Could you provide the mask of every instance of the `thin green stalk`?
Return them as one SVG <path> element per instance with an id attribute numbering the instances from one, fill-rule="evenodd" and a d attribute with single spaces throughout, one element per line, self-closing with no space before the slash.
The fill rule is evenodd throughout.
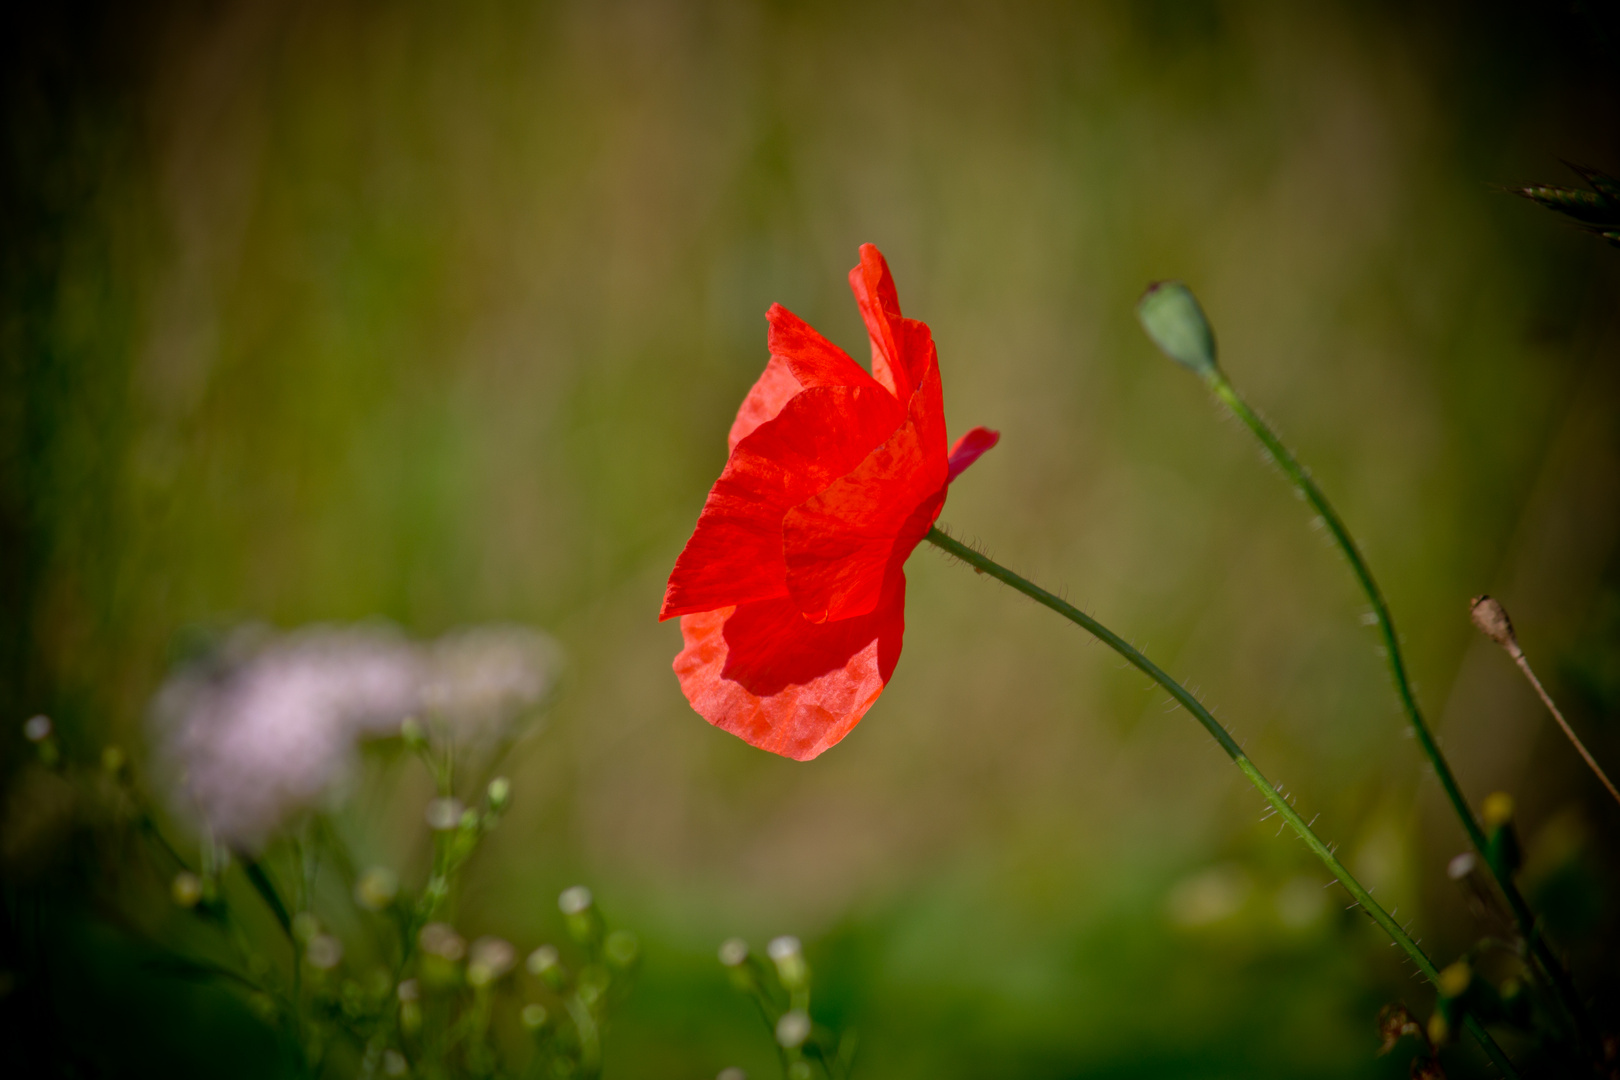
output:
<path id="1" fill-rule="evenodd" d="M 1211 391 L 1244 423 L 1320 517 L 1351 568 L 1372 609 L 1396 692 L 1416 739 L 1471 842 L 1495 877 L 1535 961 L 1551 984 L 1580 1041 L 1589 1042 L 1589 1028 L 1577 992 L 1567 971 L 1540 931 L 1535 917 L 1513 880 L 1512 869 L 1492 858 L 1487 837 L 1423 716 L 1410 683 L 1396 630 L 1386 601 L 1349 531 L 1312 477 L 1266 423 L 1246 403 L 1219 368 L 1213 368 L 1204 374 Z"/>
<path id="2" fill-rule="evenodd" d="M 1281 785 L 1272 785 L 1236 741 L 1197 698 L 1133 646 L 1086 613 L 934 527 L 924 539 L 983 574 L 987 574 L 1074 623 L 1104 643 L 1164 689 L 1204 727 L 1276 813 L 1317 856 L 1364 911 L 1394 940 L 1430 982 L 1438 984 L 1439 970 L 1406 931 L 1374 899 L 1337 857 L 1334 848 L 1321 840 L 1281 792 Z M 1520 1075 L 1489 1033 L 1471 1014 L 1465 1025 L 1497 1067 L 1510 1078 Z"/>

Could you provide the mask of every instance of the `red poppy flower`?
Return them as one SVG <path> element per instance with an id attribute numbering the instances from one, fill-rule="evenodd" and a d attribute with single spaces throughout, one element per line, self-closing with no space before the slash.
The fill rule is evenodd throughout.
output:
<path id="1" fill-rule="evenodd" d="M 999 433 L 976 427 L 948 449 L 937 355 L 928 326 L 903 317 L 887 263 L 876 247 L 867 244 L 849 278 L 872 342 L 872 373 L 779 304 L 768 311 L 770 361 L 740 407 L 729 436 L 730 456 L 669 579 L 660 618 L 680 617 L 684 644 L 673 665 L 686 698 L 707 721 L 761 748 L 799 760 L 811 759 L 844 738 L 881 693 L 898 661 L 904 627 L 905 561 L 938 518 L 950 481 L 997 442 Z"/>

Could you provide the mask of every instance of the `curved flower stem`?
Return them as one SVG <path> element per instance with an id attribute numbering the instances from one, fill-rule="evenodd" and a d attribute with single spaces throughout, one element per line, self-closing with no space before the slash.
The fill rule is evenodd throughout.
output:
<path id="1" fill-rule="evenodd" d="M 1201 724 L 1273 809 L 1315 854 L 1364 911 L 1395 941 L 1431 983 L 1438 983 L 1439 971 L 1412 937 L 1376 901 L 1337 857 L 1334 848 L 1321 840 L 1281 792 L 1281 784 L 1272 785 L 1225 728 L 1194 695 L 1124 639 L 1076 607 L 948 535 L 936 526 L 924 539 L 978 571 L 992 577 L 1068 619 L 1104 643 L 1165 690 Z M 1505 1077 L 1518 1078 L 1518 1072 L 1491 1036 L 1471 1014 L 1465 1024 Z"/>
<path id="2" fill-rule="evenodd" d="M 1422 714 L 1409 680 L 1399 641 L 1387 603 L 1349 531 L 1312 477 L 1260 416 L 1253 411 L 1217 367 L 1206 375 L 1207 386 L 1253 434 L 1323 521 L 1369 602 L 1397 694 L 1417 741 L 1470 840 L 1494 876 L 1537 965 L 1551 985 L 1581 1044 L 1590 1044 L 1590 1032 L 1578 994 L 1569 975 L 1540 930 L 1535 917 L 1513 879 L 1512 869 L 1492 857 L 1487 837 Z"/>

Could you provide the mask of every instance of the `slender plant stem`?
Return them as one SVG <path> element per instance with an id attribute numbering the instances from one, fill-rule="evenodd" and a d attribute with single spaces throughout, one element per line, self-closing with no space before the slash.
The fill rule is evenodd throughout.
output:
<path id="1" fill-rule="evenodd" d="M 1439 971 L 1417 943 L 1371 895 L 1337 857 L 1334 847 L 1321 840 L 1280 790 L 1266 778 L 1228 731 L 1194 695 L 1129 643 L 1083 611 L 934 527 L 924 539 L 978 571 L 990 576 L 1071 621 L 1107 645 L 1169 693 L 1173 699 L 1194 716 L 1272 808 L 1321 861 L 1372 920 L 1389 935 L 1431 983 L 1438 983 Z M 1517 1071 L 1489 1033 L 1470 1014 L 1466 1025 L 1496 1066 L 1508 1077 L 1518 1077 Z"/>
<path id="2" fill-rule="evenodd" d="M 1250 408 L 1218 367 L 1205 377 L 1210 389 L 1250 430 L 1321 519 L 1348 562 L 1371 607 L 1395 689 L 1413 733 L 1470 840 L 1494 875 L 1533 957 L 1554 990 L 1581 1043 L 1590 1044 L 1589 1029 L 1578 994 L 1566 969 L 1541 932 L 1535 917 L 1513 879 L 1511 868 L 1494 859 L 1485 833 L 1422 714 L 1409 679 L 1396 630 L 1385 598 L 1347 528 L 1312 477 L 1260 416 Z"/>
<path id="3" fill-rule="evenodd" d="M 1620 792 L 1566 720 L 1552 698 L 1538 679 L 1521 649 L 1515 643 L 1508 651 L 1518 667 L 1534 689 L 1547 709 L 1591 770 L 1616 801 L 1620 803 Z"/>

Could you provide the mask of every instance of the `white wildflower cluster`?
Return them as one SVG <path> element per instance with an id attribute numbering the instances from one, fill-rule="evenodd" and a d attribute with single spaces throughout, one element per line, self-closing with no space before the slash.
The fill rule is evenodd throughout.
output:
<path id="1" fill-rule="evenodd" d="M 209 659 L 184 667 L 169 678 L 156 696 L 153 719 L 159 754 L 173 777 L 179 808 L 225 845 L 256 850 L 295 810 L 316 805 L 340 789 L 353 768 L 360 742 L 398 733 L 405 717 L 426 716 L 464 745 L 497 738 L 514 717 L 544 700 L 554 677 L 556 649 L 548 637 L 523 627 L 490 626 L 458 631 L 428 644 L 413 643 L 384 625 L 313 627 L 277 636 L 254 630 L 238 631 Z"/>

